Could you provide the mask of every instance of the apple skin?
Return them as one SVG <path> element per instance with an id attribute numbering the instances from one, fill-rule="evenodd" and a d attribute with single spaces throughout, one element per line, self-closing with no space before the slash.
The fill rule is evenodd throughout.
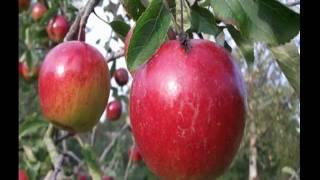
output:
<path id="1" fill-rule="evenodd" d="M 27 10 L 29 8 L 30 4 L 30 0 L 19 0 L 19 11 Z"/>
<path id="2" fill-rule="evenodd" d="M 148 62 L 137 69 L 132 85 L 129 108 L 132 130 L 136 143 L 147 166 L 157 175 L 166 180 L 209 180 L 217 178 L 226 170 L 232 161 L 239 147 L 244 131 L 246 108 L 246 95 L 245 86 L 238 66 L 229 53 L 211 41 L 199 40 L 190 40 L 191 50 L 186 52 L 178 40 L 171 40 L 164 43 Z"/>
<path id="3" fill-rule="evenodd" d="M 47 30 L 47 32 L 49 39 L 56 43 L 61 42 L 64 38 L 69 29 L 69 25 L 67 19 L 64 17 L 66 16 L 58 15 L 49 20 L 46 30 Z"/>
<path id="4" fill-rule="evenodd" d="M 31 16 L 34 21 L 38 21 L 48 10 L 44 4 L 38 2 L 34 4 L 32 10 Z"/>
<path id="5" fill-rule="evenodd" d="M 28 177 L 26 172 L 22 169 L 20 169 L 19 172 L 19 180 L 28 180 Z"/>
<path id="6" fill-rule="evenodd" d="M 73 132 L 88 132 L 98 122 L 108 101 L 110 86 L 110 77 L 108 67 L 101 53 L 94 47 L 84 42 L 76 41 L 69 41 L 60 44 L 53 48 L 46 56 L 40 71 L 38 84 L 39 90 L 40 103 L 43 114 L 51 123 L 65 130 Z"/>
<path id="7" fill-rule="evenodd" d="M 28 67 L 25 61 L 21 62 L 19 62 L 19 72 L 21 76 L 22 76 L 25 81 L 30 83 L 37 79 L 39 73 L 40 67 L 41 69 L 41 64 L 34 65 L 31 70 Z"/>
<path id="8" fill-rule="evenodd" d="M 137 163 L 141 161 L 142 159 L 141 155 L 137 146 L 133 146 L 131 147 L 130 148 L 128 153 L 129 155 L 129 157 L 133 163 Z"/>
<path id="9" fill-rule="evenodd" d="M 120 68 L 116 70 L 114 74 L 115 80 L 119 86 L 125 86 L 123 85 L 127 84 L 129 77 L 127 70 L 124 68 Z"/>
<path id="10" fill-rule="evenodd" d="M 107 106 L 106 111 L 107 119 L 111 121 L 115 121 L 119 119 L 121 116 L 122 110 L 122 106 L 120 101 L 118 100 L 113 100 L 115 101 L 111 101 Z"/>

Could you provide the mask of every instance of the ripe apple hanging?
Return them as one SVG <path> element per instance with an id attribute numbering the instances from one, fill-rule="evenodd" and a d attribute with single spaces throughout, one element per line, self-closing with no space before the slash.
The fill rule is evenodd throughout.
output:
<path id="1" fill-rule="evenodd" d="M 229 53 L 215 43 L 205 40 L 189 40 L 190 49 L 186 50 L 178 40 L 171 40 L 164 43 L 148 62 L 136 70 L 130 96 L 130 116 L 134 138 L 142 156 L 148 167 L 156 174 L 166 180 L 174 180 L 178 179 L 189 180 L 211 180 L 217 178 L 228 168 L 238 149 L 243 135 L 245 120 L 245 112 L 246 96 L 244 83 L 239 68 Z"/>
<path id="2" fill-rule="evenodd" d="M 40 103 L 43 114 L 50 122 L 63 129 L 75 132 L 85 132 L 91 130 L 94 125 L 98 122 L 108 101 L 110 86 L 110 79 L 109 70 L 104 58 L 99 51 L 90 45 L 79 41 L 69 41 L 58 45 L 48 53 L 42 65 L 39 76 L 39 91 Z"/>

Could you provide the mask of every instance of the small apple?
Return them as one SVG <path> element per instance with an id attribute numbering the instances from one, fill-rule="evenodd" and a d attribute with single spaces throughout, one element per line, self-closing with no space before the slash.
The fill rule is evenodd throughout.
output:
<path id="1" fill-rule="evenodd" d="M 33 20 L 36 21 L 37 21 L 48 11 L 45 5 L 39 2 L 38 2 L 33 5 L 33 6 L 31 15 Z"/>
<path id="2" fill-rule="evenodd" d="M 79 173 L 77 177 L 77 180 L 89 180 L 88 176 L 87 175 L 83 173 Z"/>
<path id="3" fill-rule="evenodd" d="M 113 177 L 109 176 L 104 176 L 102 180 L 113 180 Z"/>
<path id="4" fill-rule="evenodd" d="M 41 64 L 37 64 L 32 67 L 31 69 L 31 71 L 28 67 L 25 61 L 21 61 L 23 62 L 19 62 L 19 72 L 20 74 L 26 82 L 32 82 L 37 79 L 39 73 L 40 67 L 41 69 Z"/>
<path id="5" fill-rule="evenodd" d="M 111 101 L 107 106 L 106 111 L 107 119 L 113 121 L 118 120 L 120 118 L 122 111 L 122 106 L 120 101 L 118 100 L 113 100 L 115 101 Z"/>
<path id="6" fill-rule="evenodd" d="M 164 43 L 151 59 L 135 71 L 134 77 L 130 94 L 129 114 L 131 122 L 134 139 L 146 164 L 153 172 L 164 180 L 182 179 L 187 180 L 212 180 L 220 176 L 230 165 L 239 147 L 244 131 L 246 108 L 246 96 L 245 87 L 240 70 L 232 56 L 222 47 L 210 41 L 201 39 L 191 39 L 188 46 L 183 45 L 177 40 L 170 40 Z"/>
<path id="7" fill-rule="evenodd" d="M 40 71 L 38 84 L 39 92 L 40 104 L 43 115 L 47 118 L 48 121 L 60 128 L 73 132 L 86 132 L 92 129 L 99 120 L 105 108 L 108 101 L 110 86 L 110 76 L 108 67 L 104 57 L 96 48 L 84 42 L 78 41 L 68 41 L 60 44 L 51 49 L 45 58 Z"/>
<path id="8" fill-rule="evenodd" d="M 129 153 L 129 157 L 133 163 L 137 163 L 141 161 L 142 159 L 141 155 L 137 146 L 133 145 L 135 146 L 132 146 L 129 150 L 128 155 Z"/>
<path id="9" fill-rule="evenodd" d="M 47 32 L 49 39 L 56 43 L 61 42 L 64 38 L 69 29 L 69 25 L 67 19 L 64 17 L 66 16 L 58 15 L 50 19 L 50 20 L 47 26 Z"/>
<path id="10" fill-rule="evenodd" d="M 127 84 L 129 78 L 127 70 L 124 68 L 120 68 L 116 70 L 114 74 L 115 80 L 116 81 L 118 85 L 123 86 L 126 84 Z"/>
<path id="11" fill-rule="evenodd" d="M 19 0 L 19 11 L 27 10 L 28 9 L 30 4 L 30 0 Z"/>
<path id="12" fill-rule="evenodd" d="M 26 172 L 22 169 L 20 169 L 19 172 L 19 180 L 28 180 L 28 177 Z"/>

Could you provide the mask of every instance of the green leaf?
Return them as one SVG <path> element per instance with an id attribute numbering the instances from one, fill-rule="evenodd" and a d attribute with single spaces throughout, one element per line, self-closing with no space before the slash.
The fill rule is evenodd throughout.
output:
<path id="1" fill-rule="evenodd" d="M 93 180 L 101 180 L 102 176 L 102 172 L 101 169 L 100 169 L 96 159 L 96 155 L 90 145 L 86 144 L 82 147 L 82 148 L 81 152 L 84 157 L 84 159 L 88 167 L 89 171 L 90 174 Z"/>
<path id="2" fill-rule="evenodd" d="M 246 61 L 248 65 L 252 65 L 254 61 L 254 51 L 253 42 L 249 39 L 244 36 L 242 36 L 240 32 L 235 29 L 235 28 L 231 26 L 227 26 L 227 28 L 233 39 L 239 48 L 241 52 L 241 53 L 246 60 Z"/>
<path id="3" fill-rule="evenodd" d="M 125 9 L 129 15 L 130 16 L 136 21 L 142 14 L 145 10 L 145 6 L 142 4 L 140 0 L 122 0 L 121 2 L 123 5 Z"/>
<path id="4" fill-rule="evenodd" d="M 165 6 L 161 0 L 153 0 L 149 6 L 143 14 L 138 20 L 135 27 L 129 44 L 128 53 L 128 66 L 130 71 L 134 71 L 138 66 L 146 62 L 157 50 L 163 43 L 166 39 L 168 30 L 170 26 L 171 19 L 169 10 Z"/>
<path id="5" fill-rule="evenodd" d="M 124 22 L 123 21 L 115 20 L 116 21 L 112 21 L 110 24 L 111 28 L 112 26 L 113 31 L 115 31 L 118 36 L 123 40 L 124 40 L 127 34 L 130 29 L 130 26 Z"/>
<path id="6" fill-rule="evenodd" d="M 243 36 L 254 41 L 263 41 L 271 45 L 277 45 L 282 44 L 288 42 L 299 32 L 300 26 L 300 15 L 290 9 L 276 0 L 211 0 L 211 4 L 213 8 L 215 15 L 225 23 L 234 25 L 236 29 L 240 30 L 242 36 Z"/>
<path id="7" fill-rule="evenodd" d="M 300 56 L 297 48 L 294 43 L 295 42 L 291 42 L 284 45 L 270 48 L 273 55 L 276 59 L 281 69 L 291 85 L 299 97 L 300 95 Z"/>
<path id="8" fill-rule="evenodd" d="M 110 69 L 110 74 L 112 77 L 114 73 L 116 68 L 116 62 L 118 61 L 113 61 L 112 65 Z"/>
<path id="9" fill-rule="evenodd" d="M 199 6 L 196 3 L 195 5 L 191 7 L 191 29 L 197 33 L 202 32 L 207 34 L 216 35 L 220 32 L 221 32 L 221 28 L 219 28 L 216 24 L 213 14 L 207 9 Z"/>
<path id="10" fill-rule="evenodd" d="M 58 11 L 58 7 L 57 6 L 53 6 L 49 9 L 48 10 L 45 14 L 44 14 L 40 20 L 40 25 L 46 25 L 52 17 L 56 15 Z"/>
<path id="11" fill-rule="evenodd" d="M 23 138 L 22 137 L 31 133 L 38 132 L 40 128 L 46 127 L 49 124 L 45 121 L 41 120 L 37 118 L 29 118 L 31 119 L 26 119 L 19 127 L 19 139 Z"/>

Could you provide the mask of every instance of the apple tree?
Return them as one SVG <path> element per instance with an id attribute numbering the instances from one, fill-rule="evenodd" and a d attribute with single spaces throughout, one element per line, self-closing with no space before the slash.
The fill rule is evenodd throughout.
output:
<path id="1" fill-rule="evenodd" d="M 300 27 L 299 2 L 271 0 L 83 0 L 66 1 L 62 0 L 19 0 L 19 179 L 149 179 L 243 179 L 299 179 L 300 99 L 300 72 L 299 35 Z M 109 33 L 96 33 L 99 28 Z"/>

